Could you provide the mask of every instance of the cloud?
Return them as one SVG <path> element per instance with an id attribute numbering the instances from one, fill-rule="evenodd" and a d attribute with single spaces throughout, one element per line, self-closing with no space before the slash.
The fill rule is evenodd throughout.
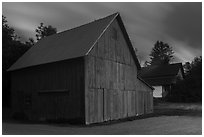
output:
<path id="1" fill-rule="evenodd" d="M 175 40 L 177 39 L 171 38 L 169 35 L 168 41 L 169 39 L 169 44 L 172 46 L 175 53 L 174 54 L 175 57 L 174 62 L 184 62 L 182 63 L 192 61 L 195 57 L 196 56 L 200 56 L 202 53 L 202 51 L 192 47 L 190 45 L 187 41 Z"/>
<path id="2" fill-rule="evenodd" d="M 202 3 L 200 2 L 191 3 L 187 2 L 185 3 L 170 3 L 174 9 L 173 12 L 169 13 L 169 14 L 165 21 L 166 27 L 165 33 L 176 39 L 183 41 L 188 41 L 189 45 L 190 46 L 196 48 L 201 48 L 202 44 Z"/>
<path id="3" fill-rule="evenodd" d="M 116 12 L 120 12 L 122 18 L 125 26 L 132 42 L 134 46 L 138 49 L 138 58 L 143 62 L 147 60 L 151 50 L 157 40 L 160 40 L 168 43 L 173 46 L 175 52 L 176 60 L 184 62 L 190 60 L 195 56 L 201 55 L 201 38 L 202 34 L 201 13 L 202 15 L 201 3 L 158 3 L 160 2 L 152 3 L 131 2 L 125 3 L 117 3 L 113 2 L 103 3 L 62 3 L 3 3 L 3 12 L 7 17 L 9 24 L 15 28 L 21 34 L 27 34 L 24 36 L 31 36 L 35 37 L 35 28 L 39 25 L 40 21 L 58 28 L 58 31 L 66 30 L 94 20 L 111 14 Z"/>

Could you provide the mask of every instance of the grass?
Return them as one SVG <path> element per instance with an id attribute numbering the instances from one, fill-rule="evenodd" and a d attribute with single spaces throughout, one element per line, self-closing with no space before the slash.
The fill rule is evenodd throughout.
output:
<path id="1" fill-rule="evenodd" d="M 158 103 L 154 108 L 154 113 L 141 116 L 128 118 L 119 120 L 110 121 L 98 124 L 92 124 L 87 126 L 80 124 L 75 124 L 68 121 L 61 121 L 39 122 L 21 121 L 7 120 L 3 120 L 2 127 L 2 133 L 5 134 L 62 134 L 66 135 L 67 134 L 72 134 L 76 135 L 83 134 L 81 135 L 87 134 L 85 135 L 92 134 L 96 135 L 107 134 L 111 135 L 114 134 L 135 134 L 139 135 L 148 134 L 167 134 L 165 135 L 172 134 L 202 134 L 202 104 L 180 103 Z"/>
<path id="2" fill-rule="evenodd" d="M 65 120 L 51 121 L 53 120 L 47 121 L 36 121 L 18 120 L 14 120 L 10 119 L 6 113 L 10 112 L 10 110 L 6 109 L 7 110 L 3 110 L 7 112 L 3 112 L 3 120 L 9 122 L 21 123 L 26 124 L 24 123 L 39 124 L 50 124 L 62 126 L 67 124 L 72 125 L 84 127 L 85 126 L 91 126 L 89 127 L 96 126 L 107 125 L 121 123 L 121 122 L 137 120 L 142 119 L 153 117 L 168 116 L 190 116 L 197 117 L 195 116 L 201 117 L 202 115 L 202 104 L 200 103 L 175 103 L 165 102 L 161 102 L 154 105 L 154 112 L 150 114 L 143 115 L 131 117 L 126 118 L 117 120 L 107 121 L 102 123 L 98 123 L 87 125 L 85 125 L 81 123 L 78 121 L 69 120 Z"/>

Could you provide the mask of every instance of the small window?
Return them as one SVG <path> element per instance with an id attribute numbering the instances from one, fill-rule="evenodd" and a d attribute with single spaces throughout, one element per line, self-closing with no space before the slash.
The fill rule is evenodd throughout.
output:
<path id="1" fill-rule="evenodd" d="M 25 105 L 26 107 L 30 107 L 32 104 L 32 102 L 31 95 L 26 95 L 25 98 Z"/>
<path id="2" fill-rule="evenodd" d="M 39 90 L 38 93 L 40 95 L 45 95 L 49 94 L 56 95 L 63 94 L 67 94 L 68 95 L 69 94 L 69 90 L 67 89 L 56 89 L 54 90 Z"/>
<path id="3" fill-rule="evenodd" d="M 118 38 L 118 33 L 116 29 L 114 27 L 112 30 L 112 38 L 115 40 L 119 39 Z"/>

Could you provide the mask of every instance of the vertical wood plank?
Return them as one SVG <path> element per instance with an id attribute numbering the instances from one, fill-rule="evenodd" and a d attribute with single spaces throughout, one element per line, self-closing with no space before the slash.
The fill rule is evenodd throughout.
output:
<path id="1" fill-rule="evenodd" d="M 110 46 L 109 44 L 110 48 L 110 58 L 112 61 L 116 61 L 116 60 L 115 53 L 116 55 L 115 51 L 116 53 L 115 48 L 115 40 L 114 39 L 110 37 Z"/>
<path id="2" fill-rule="evenodd" d="M 105 66 L 106 78 L 105 83 L 106 83 L 105 87 L 106 89 L 110 89 L 110 85 L 111 75 L 111 68 L 110 61 L 106 60 L 105 62 Z"/>
<path id="3" fill-rule="evenodd" d="M 136 97 L 135 99 L 136 96 L 135 95 L 136 91 L 132 91 L 133 95 L 132 93 L 132 104 L 133 116 L 137 115 L 136 114 L 136 105 L 135 107 L 136 103 Z"/>
<path id="4" fill-rule="evenodd" d="M 114 89 L 114 74 L 113 76 L 114 72 L 114 64 L 111 60 L 110 62 L 110 80 L 108 81 L 110 81 L 109 85 L 109 89 Z"/>
<path id="5" fill-rule="evenodd" d="M 109 39 L 108 31 L 106 31 L 104 35 L 105 38 L 104 39 L 105 44 L 104 51 L 104 55 L 105 59 L 109 59 L 109 46 L 110 48 Z"/>
<path id="6" fill-rule="evenodd" d="M 118 118 L 122 118 L 122 113 L 123 115 L 122 110 L 122 92 L 119 88 L 118 93 L 118 98 L 119 98 L 118 102 L 119 110 L 118 114 Z"/>
<path id="7" fill-rule="evenodd" d="M 121 117 L 124 118 L 125 116 L 125 101 L 124 94 L 124 90 L 121 91 L 121 97 L 122 95 L 121 99 L 122 97 L 122 105 L 121 103 L 122 109 L 122 113 Z"/>
<path id="8" fill-rule="evenodd" d="M 94 123 L 97 123 L 98 121 L 98 108 L 99 110 L 98 105 L 98 94 L 97 89 L 94 89 Z"/>
<path id="9" fill-rule="evenodd" d="M 137 117 L 138 113 L 138 93 L 139 92 L 135 91 L 135 114 Z"/>
<path id="10" fill-rule="evenodd" d="M 110 119 L 113 120 L 114 120 L 114 92 L 112 88 L 110 91 Z"/>
<path id="11" fill-rule="evenodd" d="M 112 93 L 112 100 L 113 104 L 112 115 L 112 119 L 115 120 L 116 119 L 117 107 L 117 103 L 116 105 L 117 99 L 117 94 L 115 90 L 113 88 Z"/>
<path id="12" fill-rule="evenodd" d="M 100 80 L 102 81 L 100 82 L 101 84 L 100 88 L 105 88 L 106 86 L 106 65 L 105 67 L 106 63 L 105 65 L 105 60 L 101 59 L 100 62 L 100 72 L 101 76 L 100 74 L 101 78 Z"/>
<path id="13" fill-rule="evenodd" d="M 88 80 L 88 87 L 91 88 L 95 87 L 95 80 L 96 82 L 95 77 L 95 57 L 91 56 L 88 56 L 88 60 L 87 65 L 88 69 L 87 67 L 88 72 L 88 76 L 87 74 Z"/>
<path id="14" fill-rule="evenodd" d="M 103 58 L 104 58 L 104 44 L 105 40 L 104 42 L 104 36 L 103 36 L 99 39 L 98 44 L 98 57 Z"/>
<path id="15" fill-rule="evenodd" d="M 99 58 L 95 58 L 95 71 L 96 83 L 95 88 L 100 88 L 101 82 L 101 77 L 99 76 L 101 76 L 100 72 L 101 74 L 100 69 L 100 59 Z"/>
<path id="16" fill-rule="evenodd" d="M 103 112 L 104 114 L 103 109 L 103 89 L 98 89 L 98 122 L 102 122 L 103 120 Z"/>
<path id="17" fill-rule="evenodd" d="M 107 109 L 106 108 L 107 112 L 107 118 L 106 116 L 107 120 L 110 120 L 111 118 L 111 90 L 106 90 L 106 94 L 107 104 L 106 103 Z"/>
<path id="18" fill-rule="evenodd" d="M 108 105 L 107 107 L 108 102 L 107 93 L 107 89 L 103 89 L 103 106 L 104 104 L 103 108 L 104 107 L 103 111 L 104 109 L 103 115 L 103 119 L 104 121 L 108 121 Z"/>
<path id="19" fill-rule="evenodd" d="M 94 123 L 94 90 L 93 89 L 89 89 L 89 94 L 88 92 L 89 96 L 89 116 L 90 118 L 89 117 L 90 123 Z"/>

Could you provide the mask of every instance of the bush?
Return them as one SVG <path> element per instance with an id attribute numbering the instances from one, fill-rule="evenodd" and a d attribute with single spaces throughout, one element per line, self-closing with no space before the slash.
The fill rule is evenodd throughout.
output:
<path id="1" fill-rule="evenodd" d="M 192 82 L 190 85 L 189 81 L 185 80 L 181 81 L 180 80 L 177 84 L 172 87 L 172 90 L 170 95 L 169 93 L 166 97 L 166 100 L 172 102 L 201 102 L 202 100 L 202 87 L 195 87 L 194 83 Z"/>

